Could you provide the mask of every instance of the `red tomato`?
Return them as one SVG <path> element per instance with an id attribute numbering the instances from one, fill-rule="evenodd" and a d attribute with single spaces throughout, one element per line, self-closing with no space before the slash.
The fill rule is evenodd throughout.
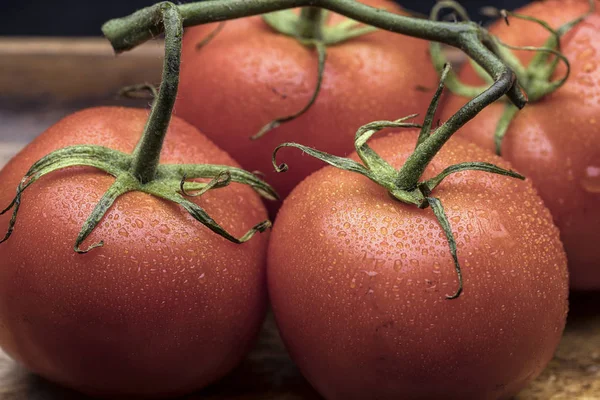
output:
<path id="1" fill-rule="evenodd" d="M 600 289 L 600 251 L 597 245 L 600 222 L 600 209 L 596 206 L 600 200 L 600 67 L 600 14 L 593 14 L 575 28 L 562 40 L 562 51 L 571 62 L 571 74 L 569 79 L 560 89 L 536 103 L 531 103 L 517 114 L 509 127 L 502 145 L 502 156 L 511 162 L 518 171 L 531 179 L 551 212 L 558 227 L 568 256 L 572 289 Z M 533 3 L 518 11 L 548 21 L 556 27 L 584 13 L 588 6 L 588 1 L 550 1 Z M 503 110 L 503 104 L 497 103 L 486 108 L 456 134 L 487 148 L 494 149 L 493 132 Z M 490 31 L 509 44 L 541 46 L 548 36 L 547 32 L 533 24 L 512 18 L 508 27 L 502 22 L 496 23 Z M 466 98 L 450 95 L 442 112 L 442 120 L 446 120 L 466 102 Z M 465 67 L 460 74 L 460 79 L 470 83 L 481 83 L 471 67 Z M 564 69 L 557 72 L 557 78 L 564 73 Z M 523 53 L 518 52 L 519 56 L 524 61 Z"/>
<path id="2" fill-rule="evenodd" d="M 162 397 L 187 393 L 211 383 L 231 370 L 242 358 L 255 338 L 264 315 L 266 304 L 265 260 L 268 235 L 259 235 L 243 245 L 236 245 L 210 231 L 178 206 L 139 192 L 132 192 L 118 198 L 86 243 L 104 240 L 105 246 L 84 255 L 73 252 L 73 244 L 84 221 L 114 178 L 90 168 L 79 167 L 55 172 L 39 180 L 25 192 L 14 232 L 8 241 L 0 245 L 0 345 L 13 357 L 35 372 L 51 380 L 94 396 L 115 397 Z M 33 162 L 55 149 L 74 144 L 96 144 L 131 153 L 138 140 L 148 117 L 147 110 L 120 108 L 93 108 L 71 115 L 50 128 L 19 153 L 0 173 L 0 205 L 8 205 L 19 181 Z M 211 191 L 193 200 L 232 233 L 240 236 L 257 222 L 266 218 L 266 212 L 259 197 L 247 186 L 232 184 L 226 188 Z M 174 118 L 166 138 L 161 161 L 168 163 L 211 163 L 238 166 L 229 156 L 184 121 Z M 7 226 L 8 216 L 1 216 L 0 225 Z"/>
<path id="3" fill-rule="evenodd" d="M 567 311 L 568 281 L 565 254 L 550 214 L 528 181 L 471 171 L 452 175 L 432 192 L 441 199 L 453 229 L 464 278 L 464 292 L 458 299 L 448 300 L 444 297 L 455 292 L 457 281 L 446 238 L 431 209 L 422 210 L 393 200 L 384 189 L 363 176 L 326 166 L 300 183 L 284 202 L 273 229 L 268 254 L 268 278 L 269 292 L 279 329 L 292 357 L 310 382 L 327 399 L 508 399 L 538 375 L 551 358 L 561 336 Z M 452 138 L 433 160 L 425 173 L 425 178 L 431 178 L 449 165 L 467 161 L 486 161 L 509 169 L 508 163 L 472 144 Z M 414 148 L 416 134 L 405 132 L 373 141 L 371 147 L 395 168 L 400 167 Z"/>
<path id="4" fill-rule="evenodd" d="M 182 52 L 181 83 L 175 113 L 197 127 L 219 146 L 226 150 L 247 170 L 260 170 L 283 198 L 305 177 L 320 167 L 319 162 L 294 151 L 282 150 L 281 155 L 297 167 L 285 176 L 276 173 L 270 163 L 272 151 L 280 142 L 297 142 L 335 154 L 348 154 L 353 150 L 352 141 L 357 128 L 373 120 L 394 119 L 426 109 L 438 82 L 437 76 L 428 56 L 427 42 L 384 31 L 380 31 L 329 47 L 321 90 L 315 103 L 306 113 L 292 122 L 284 124 L 254 142 L 248 139 L 271 120 L 298 112 L 307 104 L 316 86 L 317 74 L 317 54 L 314 48 L 304 46 L 295 39 L 276 32 L 266 25 L 260 16 L 225 22 L 224 29 L 209 43 L 197 51 L 196 47 L 216 26 L 212 24 L 186 29 Z M 399 7 L 386 0 L 368 0 L 363 3 L 401 13 Z M 423 86 L 432 90 L 423 92 Z"/>

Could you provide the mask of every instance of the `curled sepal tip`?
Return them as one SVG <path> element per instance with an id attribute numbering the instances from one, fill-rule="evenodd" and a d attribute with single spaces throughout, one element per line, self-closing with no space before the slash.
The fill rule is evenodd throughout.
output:
<path id="1" fill-rule="evenodd" d="M 457 255 L 457 248 L 450 224 L 441 202 L 438 198 L 432 197 L 427 197 L 426 199 L 446 236 L 448 242 L 451 255 L 453 260 L 458 281 L 458 287 L 455 293 L 451 295 L 446 295 L 446 299 L 455 299 L 459 297 L 463 290 L 463 281 L 462 272 Z"/>
<path id="2" fill-rule="evenodd" d="M 270 131 L 278 127 L 282 124 L 293 120 L 301 116 L 310 109 L 316 100 L 320 91 L 322 82 L 324 69 L 326 58 L 326 47 L 323 42 L 316 40 L 307 40 L 306 43 L 315 47 L 317 51 L 318 60 L 317 82 L 311 97 L 306 105 L 296 113 L 283 117 L 278 118 L 268 123 L 259 130 L 256 134 L 251 137 L 252 141 L 258 139 Z"/>
<path id="3" fill-rule="evenodd" d="M 228 170 L 223 170 L 215 177 L 207 183 L 191 182 L 186 182 L 186 175 L 183 176 L 180 182 L 180 193 L 186 196 L 191 197 L 195 197 L 200 196 L 210 190 L 215 189 L 221 188 L 225 187 L 229 185 L 231 181 L 231 174 Z M 189 192 L 189 190 L 198 190 L 193 193 Z M 187 183 L 187 189 L 185 188 Z"/>
<path id="4" fill-rule="evenodd" d="M 358 173 L 365 176 L 369 177 L 370 179 L 374 179 L 373 175 L 369 171 L 369 170 L 359 163 L 347 158 L 333 155 L 296 143 L 289 142 L 287 143 L 282 143 L 275 148 L 272 157 L 272 163 L 277 172 L 284 172 L 288 170 L 287 164 L 277 164 L 277 154 L 281 148 L 288 147 L 293 147 L 301 150 L 305 153 L 335 167 L 345 170 Z"/>
<path id="5" fill-rule="evenodd" d="M 256 233 L 261 233 L 272 227 L 272 223 L 268 220 L 264 220 L 256 225 L 252 228 L 244 235 L 238 240 L 242 243 L 245 242 L 252 238 Z"/>
<path id="6" fill-rule="evenodd" d="M 96 248 L 99 248 L 104 246 L 104 241 L 101 240 L 100 242 L 92 244 L 88 248 L 84 250 L 79 247 L 79 244 L 75 244 L 74 249 L 75 252 L 79 254 L 85 254 L 92 250 Z"/>

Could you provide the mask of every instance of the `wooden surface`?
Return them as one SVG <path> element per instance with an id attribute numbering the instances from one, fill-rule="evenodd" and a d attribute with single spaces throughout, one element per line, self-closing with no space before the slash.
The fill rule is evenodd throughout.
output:
<path id="1" fill-rule="evenodd" d="M 41 39 L 0 39 L 0 167 L 26 143 L 63 116 L 75 110 L 92 105 L 118 104 L 132 106 L 145 106 L 147 102 L 118 99 L 114 94 L 120 87 L 145 81 L 156 82 L 160 79 L 162 43 L 154 41 L 139 50 L 114 58 L 107 43 L 100 39 Z M 600 293 L 572 296 L 569 320 L 565 334 L 553 360 L 541 376 L 517 396 L 515 400 L 587 400 L 600 399 Z M 241 365 L 226 378 L 201 392 L 185 397 L 190 400 L 315 400 L 320 398 L 308 385 L 287 355 L 278 335 L 273 319 L 269 316 L 255 348 Z M 0 400 L 83 400 L 85 397 L 54 385 L 25 371 L 0 352 Z"/>

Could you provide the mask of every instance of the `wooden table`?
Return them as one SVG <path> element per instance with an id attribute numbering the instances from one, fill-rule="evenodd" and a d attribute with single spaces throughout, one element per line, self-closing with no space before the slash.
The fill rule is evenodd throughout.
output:
<path id="1" fill-rule="evenodd" d="M 0 166 L 29 141 L 63 116 L 75 110 L 92 105 L 119 104 L 133 106 L 147 106 L 147 101 L 117 99 L 115 94 L 119 88 L 130 84 L 160 81 L 162 42 L 154 41 L 130 53 L 115 58 L 107 42 L 101 39 L 0 39 Z M 566 332 L 554 359 L 541 376 L 518 396 L 516 400 L 585 400 L 600 399 L 600 293 L 572 296 L 571 311 Z M 256 346 L 239 368 L 223 380 L 199 393 L 186 397 L 187 399 L 232 400 L 304 400 L 319 399 L 290 360 L 279 338 L 273 319 L 269 316 Z M 0 400 L 56 400 L 85 399 L 80 395 L 63 389 L 28 373 L 0 352 Z"/>

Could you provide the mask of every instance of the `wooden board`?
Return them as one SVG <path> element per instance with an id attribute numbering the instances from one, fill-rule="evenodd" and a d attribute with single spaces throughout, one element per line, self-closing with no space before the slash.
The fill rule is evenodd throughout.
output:
<path id="1" fill-rule="evenodd" d="M 159 82 L 163 43 L 154 41 L 134 51 L 115 58 L 107 42 L 101 39 L 0 39 L 0 167 L 24 145 L 47 127 L 72 111 L 91 105 L 121 104 L 131 106 L 146 106 L 147 101 L 119 100 L 114 94 L 123 86 L 147 81 Z M 570 318 L 565 334 L 553 360 L 541 376 L 515 398 L 519 400 L 585 400 L 600 399 L 600 293 L 572 295 Z M 256 346 L 243 363 L 226 378 L 198 394 L 190 395 L 185 399 L 232 400 L 316 400 L 320 398 L 311 388 L 290 360 L 278 335 L 273 318 L 269 315 Z M 27 372 L 0 352 L 0 400 L 81 400 L 85 397 L 54 385 Z"/>

